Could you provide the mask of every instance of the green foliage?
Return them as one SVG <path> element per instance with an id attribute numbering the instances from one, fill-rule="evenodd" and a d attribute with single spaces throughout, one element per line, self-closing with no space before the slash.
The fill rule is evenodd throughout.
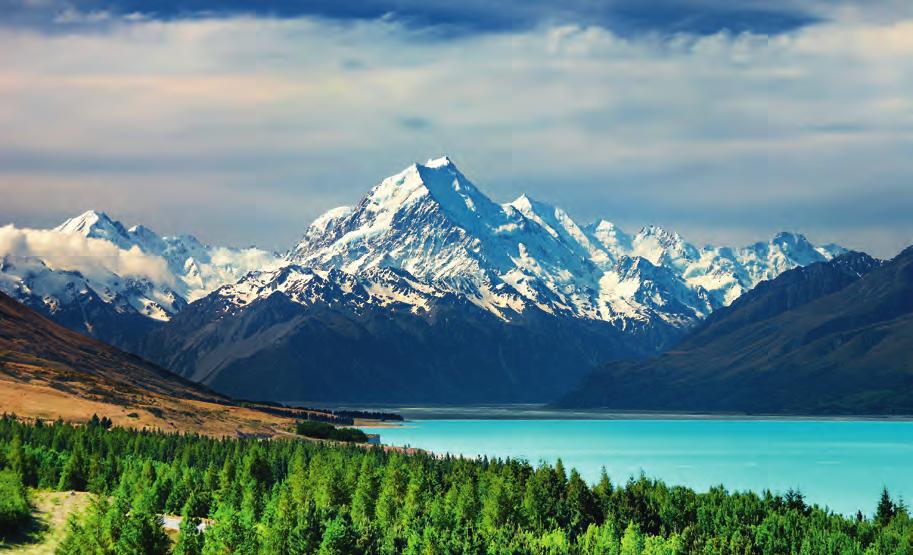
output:
<path id="1" fill-rule="evenodd" d="M 886 488 L 883 488 L 876 510 L 875 519 L 883 526 L 888 524 L 894 517 L 897 513 L 897 508 L 891 498 Z"/>
<path id="2" fill-rule="evenodd" d="M 98 554 L 166 553 L 169 548 L 159 514 L 183 514 L 180 534 L 172 552 L 182 555 L 249 554 L 483 554 L 666 555 L 690 553 L 725 554 L 864 554 L 913 553 L 913 524 L 903 504 L 884 494 L 874 517 L 847 518 L 808 504 L 797 491 L 781 495 L 729 492 L 718 486 L 703 494 L 639 476 L 614 485 L 605 473 L 595 485 L 586 484 L 575 470 L 566 471 L 562 464 L 532 466 L 522 461 L 454 458 L 386 451 L 380 448 L 289 440 L 224 439 L 109 428 L 100 425 L 70 426 L 60 422 L 33 427 L 5 417 L 0 420 L 0 453 L 7 470 L 0 472 L 0 506 L 5 507 L 21 493 L 20 513 L 25 506 L 23 482 L 45 488 L 90 487 L 103 494 L 83 517 L 72 519 L 59 552 L 65 555 Z"/>
<path id="3" fill-rule="evenodd" d="M 122 527 L 119 531 L 119 536 L 113 551 L 118 555 L 146 555 L 163 554 L 169 552 L 169 541 L 162 528 L 162 519 L 159 515 L 144 513 L 133 513 L 126 518 Z"/>
<path id="4" fill-rule="evenodd" d="M 200 530 L 201 522 L 200 518 L 196 516 L 199 511 L 199 504 L 195 495 L 191 494 L 191 496 L 186 503 L 182 512 L 182 520 L 180 526 L 180 534 L 174 549 L 174 555 L 201 555 L 203 550 L 204 542 L 204 537 L 202 531 Z"/>
<path id="5" fill-rule="evenodd" d="M 367 435 L 361 430 L 354 428 L 339 428 L 327 423 L 316 421 L 301 421 L 296 424 L 296 434 L 307 437 L 318 439 L 325 439 L 337 441 L 364 443 L 368 441 Z"/>
<path id="6" fill-rule="evenodd" d="M 18 473 L 13 470 L 0 471 L 0 537 L 15 531 L 29 520 L 31 514 L 26 490 Z"/>

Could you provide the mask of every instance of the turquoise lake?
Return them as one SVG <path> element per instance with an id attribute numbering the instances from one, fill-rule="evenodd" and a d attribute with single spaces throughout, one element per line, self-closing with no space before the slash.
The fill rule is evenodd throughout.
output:
<path id="1" fill-rule="evenodd" d="M 893 497 L 913 502 L 913 421 L 819 421 L 664 419 L 624 420 L 528 420 L 434 419 L 412 420 L 399 427 L 365 429 L 380 434 L 382 443 L 466 456 L 508 457 L 553 463 L 560 457 L 568 468 L 575 467 L 590 483 L 596 480 L 604 466 L 615 484 L 641 472 L 675 485 L 684 485 L 702 491 L 721 483 L 729 490 L 769 490 L 782 493 L 791 488 L 800 490 L 809 501 L 845 514 L 873 511 L 882 487 L 887 486 Z"/>

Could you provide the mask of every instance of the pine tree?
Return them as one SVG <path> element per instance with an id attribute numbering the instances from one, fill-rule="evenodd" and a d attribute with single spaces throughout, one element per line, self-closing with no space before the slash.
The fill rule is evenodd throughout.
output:
<path id="1" fill-rule="evenodd" d="M 115 555 L 154 555 L 165 554 L 169 552 L 170 543 L 163 529 L 162 518 L 156 514 L 132 514 L 126 521 L 125 525 L 115 545 Z"/>
<path id="2" fill-rule="evenodd" d="M 69 490 L 84 491 L 87 485 L 85 469 L 85 462 L 82 448 L 78 443 L 71 452 L 62 470 L 57 490 Z"/>
<path id="3" fill-rule="evenodd" d="M 896 507 L 890 496 L 886 487 L 882 491 L 876 511 L 875 518 L 878 523 L 882 526 L 885 526 L 889 524 L 896 514 Z"/>
<path id="4" fill-rule="evenodd" d="M 353 493 L 350 512 L 353 523 L 357 528 L 365 528 L 375 516 L 375 504 L 379 491 L 380 483 L 374 468 L 372 458 L 366 456 L 362 460 L 354 493 Z"/>
<path id="5" fill-rule="evenodd" d="M 641 555 L 644 547 L 644 539 L 639 527 L 635 523 L 631 522 L 628 525 L 622 538 L 621 543 L 620 555 Z"/>
<path id="6" fill-rule="evenodd" d="M 7 456 L 7 467 L 18 476 L 22 481 L 28 485 L 27 475 L 26 460 L 22 444 L 21 436 L 16 433 L 11 441 Z"/>
<path id="7" fill-rule="evenodd" d="M 204 542 L 204 536 L 200 529 L 201 522 L 200 519 L 194 516 L 194 509 L 189 499 L 182 512 L 182 520 L 179 529 L 179 537 L 172 555 L 201 555 L 203 550 Z"/>
<path id="8" fill-rule="evenodd" d="M 19 475 L 11 470 L 1 470 L 0 475 L 0 538 L 7 532 L 13 531 L 25 524 L 30 518 L 31 512 L 28 501 L 28 495 Z"/>
<path id="9" fill-rule="evenodd" d="M 612 483 L 604 466 L 601 470 L 599 479 L 593 490 L 597 500 L 599 510 L 604 518 L 612 512 L 612 499 L 614 492 L 614 488 Z"/>
<path id="10" fill-rule="evenodd" d="M 590 525 L 587 529 L 583 536 L 579 538 L 578 544 L 581 555 L 618 555 L 620 547 L 619 542 L 611 526 Z"/>
<path id="11" fill-rule="evenodd" d="M 355 547 L 355 536 L 350 523 L 343 515 L 339 515 L 327 524 L 318 552 L 319 555 L 348 555 L 352 554 Z"/>
<path id="12" fill-rule="evenodd" d="M 597 501 L 594 495 L 577 471 L 572 469 L 566 492 L 566 499 L 565 503 L 568 522 L 567 527 L 569 535 L 572 539 L 583 533 L 589 525 L 596 522 L 598 517 Z"/>
<path id="13" fill-rule="evenodd" d="M 292 531 L 295 526 L 297 507 L 291 498 L 289 485 L 284 482 L 273 494 L 265 505 L 262 523 L 269 532 L 262 537 L 262 550 L 267 553 L 283 554 L 292 553 Z"/>

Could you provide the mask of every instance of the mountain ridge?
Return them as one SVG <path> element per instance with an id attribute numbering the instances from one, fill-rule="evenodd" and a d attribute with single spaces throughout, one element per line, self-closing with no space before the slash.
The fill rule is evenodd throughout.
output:
<path id="1" fill-rule="evenodd" d="M 589 366 L 606 361 L 650 356 L 675 344 L 688 330 L 762 281 L 792 268 L 830 259 L 843 248 L 812 245 L 803 235 L 784 233 L 746 247 L 695 247 L 675 232 L 649 225 L 631 236 L 604 219 L 581 227 L 562 209 L 524 195 L 508 203 L 493 202 L 446 157 L 410 166 L 372 186 L 355 206 L 332 209 L 314 220 L 284 257 L 255 249 L 229 249 L 204 245 L 191 236 L 162 237 L 142 225 L 128 228 L 101 212 L 86 212 L 49 231 L 20 232 L 31 251 L 0 253 L 0 288 L 70 327 L 144 356 L 187 376 L 237 395 L 249 386 L 273 397 L 293 390 L 318 401 L 322 394 L 340 396 L 323 374 L 335 371 L 363 380 L 365 367 L 375 373 L 359 391 L 360 399 L 383 401 L 375 392 L 418 391 L 414 384 L 430 382 L 428 400 L 440 401 L 449 395 L 472 401 L 474 387 L 482 401 L 542 400 L 567 386 Z M 36 234 L 71 248 L 105 252 L 104 257 L 44 256 L 28 240 Z M 481 374 L 460 386 L 461 366 L 470 365 Z M 283 373 L 283 380 L 265 390 L 261 373 Z M 388 344 L 395 346 L 387 358 L 379 357 Z M 347 355 L 334 360 L 328 346 Z M 490 361 L 480 360 L 479 350 L 488 349 Z M 316 380 L 325 385 L 324 391 L 310 387 Z M 410 381 L 400 381 L 396 368 Z"/>
<path id="2" fill-rule="evenodd" d="M 859 253 L 848 253 L 831 261 L 788 271 L 759 289 L 755 295 L 724 310 L 671 351 L 648 360 L 611 363 L 587 376 L 577 388 L 555 404 L 560 407 L 600 407 L 618 410 L 680 412 L 726 412 L 760 414 L 800 414 L 913 415 L 913 403 L 908 392 L 913 383 L 913 361 L 909 347 L 913 339 L 913 249 L 907 249 L 893 259 L 883 263 Z M 761 306 L 774 298 L 780 303 L 772 307 Z"/>
<path id="3" fill-rule="evenodd" d="M 648 225 L 631 237 L 604 219 L 591 226 L 579 226 L 562 210 L 524 195 L 512 202 L 499 205 L 487 198 L 446 157 L 413 165 L 379 183 L 354 207 L 337 209 L 317 219 L 318 225 L 309 228 L 289 256 L 291 262 L 325 268 L 334 266 L 353 273 L 372 265 L 397 266 L 426 281 L 444 283 L 456 279 L 454 290 L 466 286 L 477 304 L 498 313 L 505 304 L 485 305 L 498 293 L 490 288 L 499 284 L 511 287 L 529 303 L 551 312 L 566 312 L 579 317 L 607 320 L 664 312 L 648 304 L 613 303 L 617 290 L 603 291 L 601 280 L 608 277 L 610 286 L 612 266 L 623 256 L 648 259 L 653 265 L 669 268 L 684 283 L 682 288 L 671 284 L 667 289 L 689 289 L 689 295 L 672 299 L 691 308 L 692 323 L 763 280 L 793 267 L 827 259 L 845 250 L 835 246 L 814 247 L 801 235 L 779 233 L 768 243 L 760 242 L 737 250 L 729 247 L 697 249 L 676 233 Z M 416 229 L 416 222 L 423 223 L 423 229 Z"/>
<path id="4" fill-rule="evenodd" d="M 103 212 L 90 210 L 65 221 L 51 230 L 2 228 L 14 237 L 6 251 L 0 253 L 0 290 L 69 328 L 123 348 L 131 348 L 149 331 L 165 322 L 193 301 L 225 283 L 235 281 L 252 269 L 276 265 L 279 256 L 257 249 L 236 249 L 206 245 L 190 235 L 160 236 L 142 224 L 128 228 Z"/>
<path id="5" fill-rule="evenodd" d="M 573 382 L 586 368 L 602 361 L 645 357 L 674 344 L 689 328 L 721 306 L 718 296 L 688 280 L 688 272 L 701 273 L 718 250 L 699 250 L 674 233 L 649 225 L 628 240 L 604 222 L 595 227 L 607 232 L 602 239 L 589 234 L 560 209 L 525 196 L 505 205 L 492 202 L 446 158 L 410 166 L 373 186 L 355 206 L 337 208 L 316 219 L 287 257 L 288 265 L 272 271 L 250 273 L 237 282 L 220 287 L 149 334 L 139 351 L 167 366 L 230 394 L 252 389 L 265 398 L 294 394 L 303 400 L 465 402 L 544 401 Z M 796 264 L 789 254 L 826 260 L 804 237 L 782 234 L 773 243 L 725 251 L 742 253 L 741 274 L 727 273 L 731 280 L 745 282 Z M 615 238 L 611 252 L 599 241 Z M 350 384 L 341 390 L 330 375 Z"/>

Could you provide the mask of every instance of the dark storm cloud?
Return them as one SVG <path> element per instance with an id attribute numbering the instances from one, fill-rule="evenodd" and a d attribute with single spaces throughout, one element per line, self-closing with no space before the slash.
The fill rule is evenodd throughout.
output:
<path id="1" fill-rule="evenodd" d="M 558 2 L 543 0 L 464 0 L 460 2 L 417 0 L 364 0 L 352 3 L 330 0 L 0 0 L 0 19 L 10 24 L 46 26 L 69 29 L 102 25 L 113 19 L 127 17 L 172 20 L 203 17 L 250 16 L 277 18 L 316 17 L 342 21 L 358 21 L 382 19 L 398 22 L 411 28 L 430 31 L 430 36 L 446 37 L 480 33 L 527 30 L 545 24 L 574 24 L 597 25 L 622 35 L 646 32 L 714 34 L 721 31 L 775 34 L 795 29 L 818 20 L 816 15 L 796 6 L 747 0 L 714 1 L 700 0 L 611 0 L 600 2 L 577 0 Z"/>

